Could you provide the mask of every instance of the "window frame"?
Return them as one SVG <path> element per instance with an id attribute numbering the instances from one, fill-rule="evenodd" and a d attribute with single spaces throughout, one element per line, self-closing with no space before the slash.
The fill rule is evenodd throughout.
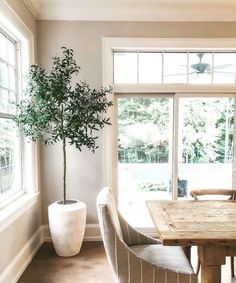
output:
<path id="1" fill-rule="evenodd" d="M 9 196 L 0 201 L 0 231 L 4 230 L 9 225 L 27 209 L 33 205 L 39 196 L 38 161 L 39 148 L 37 144 L 30 142 L 21 136 L 21 149 L 22 173 L 21 171 L 22 179 L 22 190 L 19 192 Z M 23 78 L 26 74 L 30 65 L 34 63 L 35 55 L 35 39 L 32 32 L 15 14 L 6 4 L 2 3 L 0 6 L 4 8 L 0 12 L 0 28 L 3 33 L 14 40 L 17 45 L 17 51 L 16 60 L 19 64 L 15 66 L 19 71 L 16 79 L 18 82 L 18 88 L 15 90 L 18 91 L 18 101 L 22 98 Z"/>
<path id="2" fill-rule="evenodd" d="M 236 136 L 236 92 L 230 92 L 216 93 L 212 91 L 213 92 L 196 92 L 190 93 L 186 92 L 176 92 L 174 95 L 174 106 L 173 113 L 174 115 L 173 120 L 174 124 L 173 139 L 173 149 L 172 172 L 173 184 L 172 199 L 177 201 L 178 197 L 178 183 L 179 163 L 179 155 L 178 157 L 179 151 L 178 152 L 179 146 L 179 141 L 180 143 L 179 135 L 180 131 L 179 130 L 179 100 L 182 98 L 220 98 L 233 97 L 234 99 L 234 136 L 235 138 Z M 236 142 L 234 137 L 233 148 L 234 147 L 233 153 L 232 168 L 232 188 L 234 188 L 236 184 L 235 175 L 236 177 Z"/>
<path id="3" fill-rule="evenodd" d="M 0 33 L 4 36 L 5 36 L 7 40 L 14 44 L 15 50 L 15 64 L 14 68 L 15 72 L 15 91 L 14 89 L 15 98 L 15 102 L 18 103 L 20 98 L 20 85 L 19 78 L 21 77 L 20 70 L 20 65 L 21 65 L 19 61 L 20 57 L 19 54 L 20 50 L 20 46 L 19 42 L 11 37 L 11 35 L 1 28 L 0 29 Z M 13 189 L 11 189 L 5 193 L 0 195 L 0 206 L 1 208 L 3 202 L 4 204 L 10 200 L 8 199 L 15 199 L 24 194 L 22 175 L 22 151 L 23 149 L 22 144 L 23 142 L 21 134 L 19 137 L 19 143 L 17 151 L 19 155 L 20 170 L 19 174 L 20 180 L 19 188 Z M 0 118 L 6 119 L 12 121 L 14 118 L 14 114 L 6 113 L 0 111 Z M 10 78 L 8 77 L 8 87 L 6 87 L 0 86 L 0 89 L 4 89 L 8 91 L 8 95 L 10 91 L 14 92 L 10 88 L 9 84 Z M 0 61 L 7 65 L 7 67 L 11 66 L 10 62 L 6 61 L 5 60 L 0 58 Z M 8 71 L 8 75 L 9 75 L 9 69 Z"/>
<path id="4" fill-rule="evenodd" d="M 143 94 L 151 95 L 164 94 L 171 94 L 175 96 L 174 101 L 174 135 L 177 142 L 173 143 L 173 172 L 174 181 L 173 188 L 173 198 L 177 199 L 177 175 L 178 169 L 175 165 L 178 159 L 177 153 L 178 143 L 178 110 L 179 97 L 192 95 L 203 96 L 226 96 L 224 95 L 236 96 L 236 85 L 230 84 L 145 84 L 135 83 L 137 84 L 114 84 L 113 63 L 113 52 L 118 51 L 158 51 L 162 50 L 175 51 L 187 51 L 192 52 L 201 50 L 206 51 L 229 51 L 236 52 L 236 38 L 213 38 L 209 39 L 203 38 L 103 38 L 103 86 L 113 85 L 113 93 L 109 95 L 109 99 L 113 101 L 114 106 L 108 110 L 107 116 L 110 117 L 112 126 L 104 128 L 103 135 L 103 142 L 104 146 L 103 153 L 103 162 L 104 166 L 103 179 L 103 185 L 111 187 L 115 194 L 116 199 L 118 202 L 117 169 L 118 160 L 117 155 L 118 146 L 117 137 L 117 96 Z M 236 154 L 234 149 L 232 178 L 234 188 L 236 184 Z M 235 132 L 236 134 L 236 126 L 234 126 Z M 234 139 L 234 148 L 236 144 Z"/>
<path id="5" fill-rule="evenodd" d="M 0 195 L 0 208 L 4 207 L 7 204 L 23 195 L 25 192 L 23 186 L 23 178 L 22 174 L 23 172 L 22 168 L 23 156 L 23 142 L 22 135 L 19 135 L 19 142 L 18 149 L 16 149 L 19 156 L 19 177 L 20 183 L 18 188 L 15 188 L 11 189 L 5 193 Z M 4 36 L 5 36 L 7 40 L 14 44 L 15 50 L 15 64 L 14 68 L 15 74 L 15 88 L 14 92 L 15 96 L 15 102 L 18 103 L 20 99 L 21 90 L 20 85 L 21 87 L 21 73 L 20 68 L 21 64 L 20 59 L 20 43 L 2 28 L 0 28 L 0 33 Z M 15 115 L 14 114 L 6 113 L 0 111 L 0 118 L 1 118 L 13 121 Z M 8 77 L 8 87 L 5 87 L 1 86 L 0 89 L 4 89 L 8 91 L 8 95 L 12 90 L 10 88 L 9 84 L 10 78 Z M 10 62 L 3 60 L 5 59 L 0 59 L 0 61 L 7 65 L 7 68 L 9 68 Z M 9 75 L 9 69 L 8 71 L 8 75 Z"/>

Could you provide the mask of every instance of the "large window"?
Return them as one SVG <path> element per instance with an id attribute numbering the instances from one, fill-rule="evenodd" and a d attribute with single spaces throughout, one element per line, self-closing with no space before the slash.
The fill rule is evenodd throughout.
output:
<path id="1" fill-rule="evenodd" d="M 234 131 L 235 101 L 235 97 L 216 97 L 212 98 L 206 97 L 189 98 L 184 97 L 179 99 L 179 126 L 178 171 L 179 180 L 183 180 L 181 186 L 186 185 L 186 195 L 187 197 L 190 189 L 217 188 L 221 188 L 232 189 L 233 151 L 233 144 L 235 137 Z"/>
<path id="2" fill-rule="evenodd" d="M 118 176 L 119 202 L 121 211 L 125 212 L 129 211 L 129 218 L 133 219 L 133 223 L 137 225 L 141 222 L 147 223 L 148 216 L 145 209 L 145 200 L 158 198 L 161 199 L 167 199 L 171 198 L 172 161 L 172 139 L 173 117 L 173 98 L 160 97 L 154 98 L 137 97 L 125 98 L 119 97 L 118 102 Z"/>
<path id="3" fill-rule="evenodd" d="M 205 96 L 199 97 L 184 96 L 180 94 L 164 95 L 158 94 L 151 96 L 147 94 L 140 96 L 135 94 L 131 97 L 124 95 L 117 96 L 118 117 L 118 187 L 119 207 L 133 225 L 140 226 L 150 226 L 151 222 L 146 207 L 146 200 L 155 199 L 172 199 L 176 196 L 183 200 L 190 197 L 189 193 L 191 189 L 218 188 L 232 189 L 233 155 L 235 106 L 235 98 L 231 96 L 209 97 Z M 174 182 L 178 183 L 174 193 L 173 188 Z M 176 102 L 173 108 L 173 101 Z"/>
<path id="4" fill-rule="evenodd" d="M 105 160 L 104 180 L 106 186 L 111 186 L 116 194 L 119 206 L 122 212 L 129 221 L 137 227 L 149 227 L 153 226 L 145 204 L 147 199 L 179 199 L 184 200 L 190 197 L 189 193 L 191 189 L 212 188 L 236 188 L 236 179 L 235 112 L 236 86 L 236 50 L 235 39 L 202 39 L 132 38 L 106 38 L 103 43 L 104 51 L 104 85 L 113 85 L 114 92 L 111 96 L 114 102 L 114 106 L 110 112 L 112 126 L 105 129 L 104 142 Z M 145 228 L 145 232 L 153 231 Z"/>
<path id="5" fill-rule="evenodd" d="M 217 85 L 234 85 L 236 76 L 236 53 L 231 51 L 166 51 L 160 52 L 128 51 L 114 51 L 114 84 L 119 85 L 138 85 L 142 85 L 142 94 L 136 92 L 119 94 L 115 94 L 117 109 L 117 180 L 119 207 L 133 225 L 140 226 L 151 226 L 151 221 L 145 205 L 147 199 L 170 199 L 174 198 L 185 199 L 190 198 L 189 193 L 191 189 L 218 188 L 225 188 L 232 189 L 234 146 L 235 95 L 220 93 L 217 89 Z M 172 91 L 168 94 L 168 85 L 179 85 L 187 85 L 195 91 L 191 94 Z M 215 92 L 207 93 L 198 92 L 198 85 L 204 86 L 215 85 Z M 156 91 L 151 94 L 145 91 L 145 85 L 157 84 Z M 167 86 L 164 93 L 158 91 L 158 85 Z"/>
<path id="6" fill-rule="evenodd" d="M 4 32 L 0 31 L 0 201 L 11 195 L 22 190 L 21 165 L 21 145 L 20 138 L 16 131 L 15 124 L 13 120 L 15 112 L 15 105 L 18 99 L 19 86 L 18 81 L 20 77 L 17 59 L 17 44 L 9 35 Z"/>

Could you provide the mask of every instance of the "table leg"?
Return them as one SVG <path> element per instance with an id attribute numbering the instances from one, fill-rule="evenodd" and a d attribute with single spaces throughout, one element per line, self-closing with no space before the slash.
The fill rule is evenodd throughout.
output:
<path id="1" fill-rule="evenodd" d="M 202 264 L 201 265 L 201 283 L 220 283 L 221 281 L 221 266 L 210 266 Z"/>
<path id="2" fill-rule="evenodd" d="M 201 264 L 201 283 L 220 283 L 221 281 L 221 265 L 225 264 L 226 249 L 225 247 L 215 246 L 210 245 L 208 246 L 199 246 L 198 248 L 198 252 Z"/>

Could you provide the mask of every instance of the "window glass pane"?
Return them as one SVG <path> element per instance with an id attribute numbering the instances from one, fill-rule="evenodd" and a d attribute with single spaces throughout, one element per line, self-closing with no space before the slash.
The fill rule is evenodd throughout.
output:
<path id="1" fill-rule="evenodd" d="M 7 61 L 7 39 L 0 31 L 0 58 L 6 61 Z"/>
<path id="2" fill-rule="evenodd" d="M 186 186 L 189 191 L 193 189 L 216 188 L 232 189 L 232 169 L 233 151 L 234 129 L 234 98 L 227 98 L 180 98 L 179 119 L 179 132 L 180 136 L 179 149 L 179 186 Z"/>
<path id="3" fill-rule="evenodd" d="M 13 69 L 13 68 L 9 66 L 9 86 L 10 90 L 15 91 L 16 89 L 16 82 L 15 73 L 15 69 Z"/>
<path id="4" fill-rule="evenodd" d="M 10 92 L 4 89 L 1 89 L 0 87 L 0 112 L 8 114 L 15 114 L 16 110 L 15 101 L 16 103 L 16 96 L 14 92 Z"/>
<path id="5" fill-rule="evenodd" d="M 118 52 L 114 53 L 114 83 L 137 83 L 137 53 L 127 53 Z"/>
<path id="6" fill-rule="evenodd" d="M 186 83 L 187 81 L 187 53 L 164 53 L 164 83 Z"/>
<path id="7" fill-rule="evenodd" d="M 172 147 L 171 143 L 172 119 L 172 109 L 173 103 L 172 98 L 137 98 L 119 98 L 118 103 L 118 177 L 119 201 L 120 209 L 133 225 L 153 226 L 145 204 L 147 199 L 171 199 L 171 171 Z"/>
<path id="8" fill-rule="evenodd" d="M 227 84 L 227 83 L 231 84 L 235 84 L 235 80 L 236 62 L 236 54 L 234 53 L 215 53 L 214 56 L 214 75 L 213 79 L 214 83 L 218 83 Z"/>
<path id="9" fill-rule="evenodd" d="M 16 45 L 9 40 L 8 41 L 8 61 L 12 66 L 16 66 Z"/>
<path id="10" fill-rule="evenodd" d="M 139 53 L 139 83 L 161 83 L 162 81 L 162 53 Z"/>
<path id="11" fill-rule="evenodd" d="M 211 84 L 212 80 L 212 53 L 189 53 L 189 83 L 204 84 Z"/>
<path id="12" fill-rule="evenodd" d="M 13 191 L 21 189 L 20 172 L 21 172 L 20 168 L 19 143 L 19 139 L 16 134 L 15 124 L 12 120 L 8 119 L 4 119 L 0 118 L 0 138 L 1 136 L 0 143 L 0 193 L 4 194 L 10 191 Z"/>
<path id="13" fill-rule="evenodd" d="M 7 88 L 9 87 L 8 78 L 8 70 L 7 65 L 1 62 L 0 63 L 0 86 L 6 87 Z"/>

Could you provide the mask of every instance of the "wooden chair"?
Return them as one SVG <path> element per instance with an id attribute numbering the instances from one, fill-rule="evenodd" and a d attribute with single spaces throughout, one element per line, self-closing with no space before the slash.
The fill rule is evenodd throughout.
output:
<path id="1" fill-rule="evenodd" d="M 227 197 L 223 199 L 230 200 L 236 200 L 236 190 L 222 189 L 200 189 L 198 190 L 192 190 L 190 193 L 190 194 L 194 199 L 195 200 L 199 200 L 199 196 L 200 198 L 200 199 L 204 200 L 204 197 L 215 196 L 220 196 L 225 197 L 223 196 Z M 234 258 L 235 257 L 231 256 L 231 276 L 233 277 L 235 276 L 234 267 Z M 200 261 L 198 258 L 197 268 L 196 273 L 199 274 L 200 266 Z M 209 197 L 207 200 L 209 200 L 210 201 Z"/>

